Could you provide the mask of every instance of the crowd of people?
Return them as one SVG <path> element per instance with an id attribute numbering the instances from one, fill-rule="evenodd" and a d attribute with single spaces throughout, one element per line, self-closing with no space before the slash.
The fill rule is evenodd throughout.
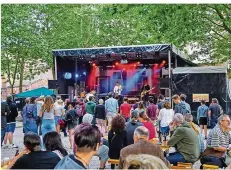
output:
<path id="1" fill-rule="evenodd" d="M 230 120 L 229 116 L 224 113 L 218 103 L 217 99 L 212 99 L 210 106 L 206 106 L 206 102 L 202 100 L 201 104 L 198 108 L 195 120 L 191 113 L 190 105 L 186 102 L 186 95 L 173 95 L 174 109 L 172 109 L 171 104 L 165 99 L 163 95 L 160 95 L 157 101 L 151 98 L 148 103 L 137 100 L 135 104 L 130 104 L 127 97 L 123 97 L 123 102 L 119 102 L 117 97 L 113 96 L 113 93 L 109 93 L 105 100 L 101 99 L 97 100 L 92 92 L 84 98 L 75 97 L 73 101 L 66 99 L 64 102 L 59 95 L 55 100 L 50 96 L 41 96 L 38 98 L 32 97 L 25 100 L 26 104 L 23 109 L 21 114 L 23 122 L 24 142 L 25 150 L 14 158 L 7 168 L 15 169 L 87 169 L 93 156 L 98 156 L 100 161 L 100 169 L 104 169 L 108 159 L 119 159 L 118 169 L 169 169 L 171 164 L 176 165 L 180 162 L 194 163 L 200 159 L 202 164 L 207 163 L 225 167 L 231 163 L 231 154 L 229 150 L 231 149 Z M 13 144 L 13 135 L 15 128 L 15 118 L 19 115 L 16 106 L 13 102 L 12 96 L 8 96 L 6 102 L 1 102 L 1 143 L 4 148 L 9 148 L 18 147 Z M 61 138 L 61 131 L 67 137 L 67 129 L 71 148 L 74 153 L 69 153 L 64 147 Z M 165 141 L 169 149 L 163 152 L 160 146 L 160 144 Z M 149 140 L 159 137 L 159 144 L 153 144 Z M 211 126 L 212 130 L 207 135 L 207 125 Z M 115 165 L 111 163 L 111 168 L 114 169 Z M 203 139 L 207 140 L 205 147 Z M 8 139 L 10 145 L 7 144 Z"/>

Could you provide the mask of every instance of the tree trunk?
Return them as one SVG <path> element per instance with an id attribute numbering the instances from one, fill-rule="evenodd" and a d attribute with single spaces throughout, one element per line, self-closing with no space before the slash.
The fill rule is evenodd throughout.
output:
<path id="1" fill-rule="evenodd" d="M 14 85 L 9 86 L 11 87 L 11 95 L 14 94 Z"/>
<path id="2" fill-rule="evenodd" d="M 21 93 L 22 92 L 23 80 L 24 64 L 24 57 L 22 57 L 20 65 L 21 65 L 20 71 L 20 75 L 19 86 L 19 92 Z"/>

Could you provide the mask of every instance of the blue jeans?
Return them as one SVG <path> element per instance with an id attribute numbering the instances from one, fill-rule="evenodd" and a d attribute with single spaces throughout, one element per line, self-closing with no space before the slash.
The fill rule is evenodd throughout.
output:
<path id="1" fill-rule="evenodd" d="M 185 160 L 183 156 L 180 152 L 177 152 L 169 154 L 169 156 L 165 158 L 170 162 L 170 164 L 177 165 L 178 162 L 185 162 Z"/>
<path id="2" fill-rule="evenodd" d="M 53 119 L 44 119 L 43 118 L 41 127 L 42 135 L 43 136 L 47 133 L 52 131 L 56 131 L 55 120 Z"/>
<path id="3" fill-rule="evenodd" d="M 212 129 L 216 126 L 218 117 L 211 117 L 210 124 Z"/>
<path id="4" fill-rule="evenodd" d="M 12 123 L 7 123 L 6 133 L 7 132 L 8 133 L 9 132 L 14 133 L 16 127 L 16 123 L 14 122 L 10 122 Z"/>
<path id="5" fill-rule="evenodd" d="M 6 127 L 2 127 L 4 128 L 1 128 L 1 145 L 2 147 L 2 143 L 4 139 L 6 131 Z"/>
<path id="6" fill-rule="evenodd" d="M 63 118 L 60 116 L 55 116 L 55 124 L 56 126 L 59 125 L 59 121 L 58 123 L 59 119 Z"/>
<path id="7" fill-rule="evenodd" d="M 28 133 L 29 131 L 33 132 L 37 134 L 38 132 L 38 128 L 35 120 L 28 120 L 27 120 L 25 125 L 24 123 L 24 133 Z"/>

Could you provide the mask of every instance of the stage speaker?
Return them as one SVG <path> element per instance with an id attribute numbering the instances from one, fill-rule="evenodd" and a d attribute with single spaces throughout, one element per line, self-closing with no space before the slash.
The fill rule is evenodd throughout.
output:
<path id="1" fill-rule="evenodd" d="M 169 88 L 169 78 L 160 78 L 160 88 Z"/>
<path id="2" fill-rule="evenodd" d="M 59 87 L 59 85 L 58 80 L 48 80 L 48 89 L 58 89 Z"/>

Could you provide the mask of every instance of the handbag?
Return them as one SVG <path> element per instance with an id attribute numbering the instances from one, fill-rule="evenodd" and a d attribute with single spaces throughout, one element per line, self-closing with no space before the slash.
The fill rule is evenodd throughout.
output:
<path id="1" fill-rule="evenodd" d="M 225 152 L 217 151 L 212 148 L 206 148 L 203 154 L 202 153 L 202 157 L 205 156 L 215 157 L 219 158 L 223 158 L 225 154 Z"/>
<path id="2" fill-rule="evenodd" d="M 64 119 L 60 119 L 59 118 L 58 123 L 62 129 L 63 126 L 64 128 L 65 122 L 62 120 Z"/>

